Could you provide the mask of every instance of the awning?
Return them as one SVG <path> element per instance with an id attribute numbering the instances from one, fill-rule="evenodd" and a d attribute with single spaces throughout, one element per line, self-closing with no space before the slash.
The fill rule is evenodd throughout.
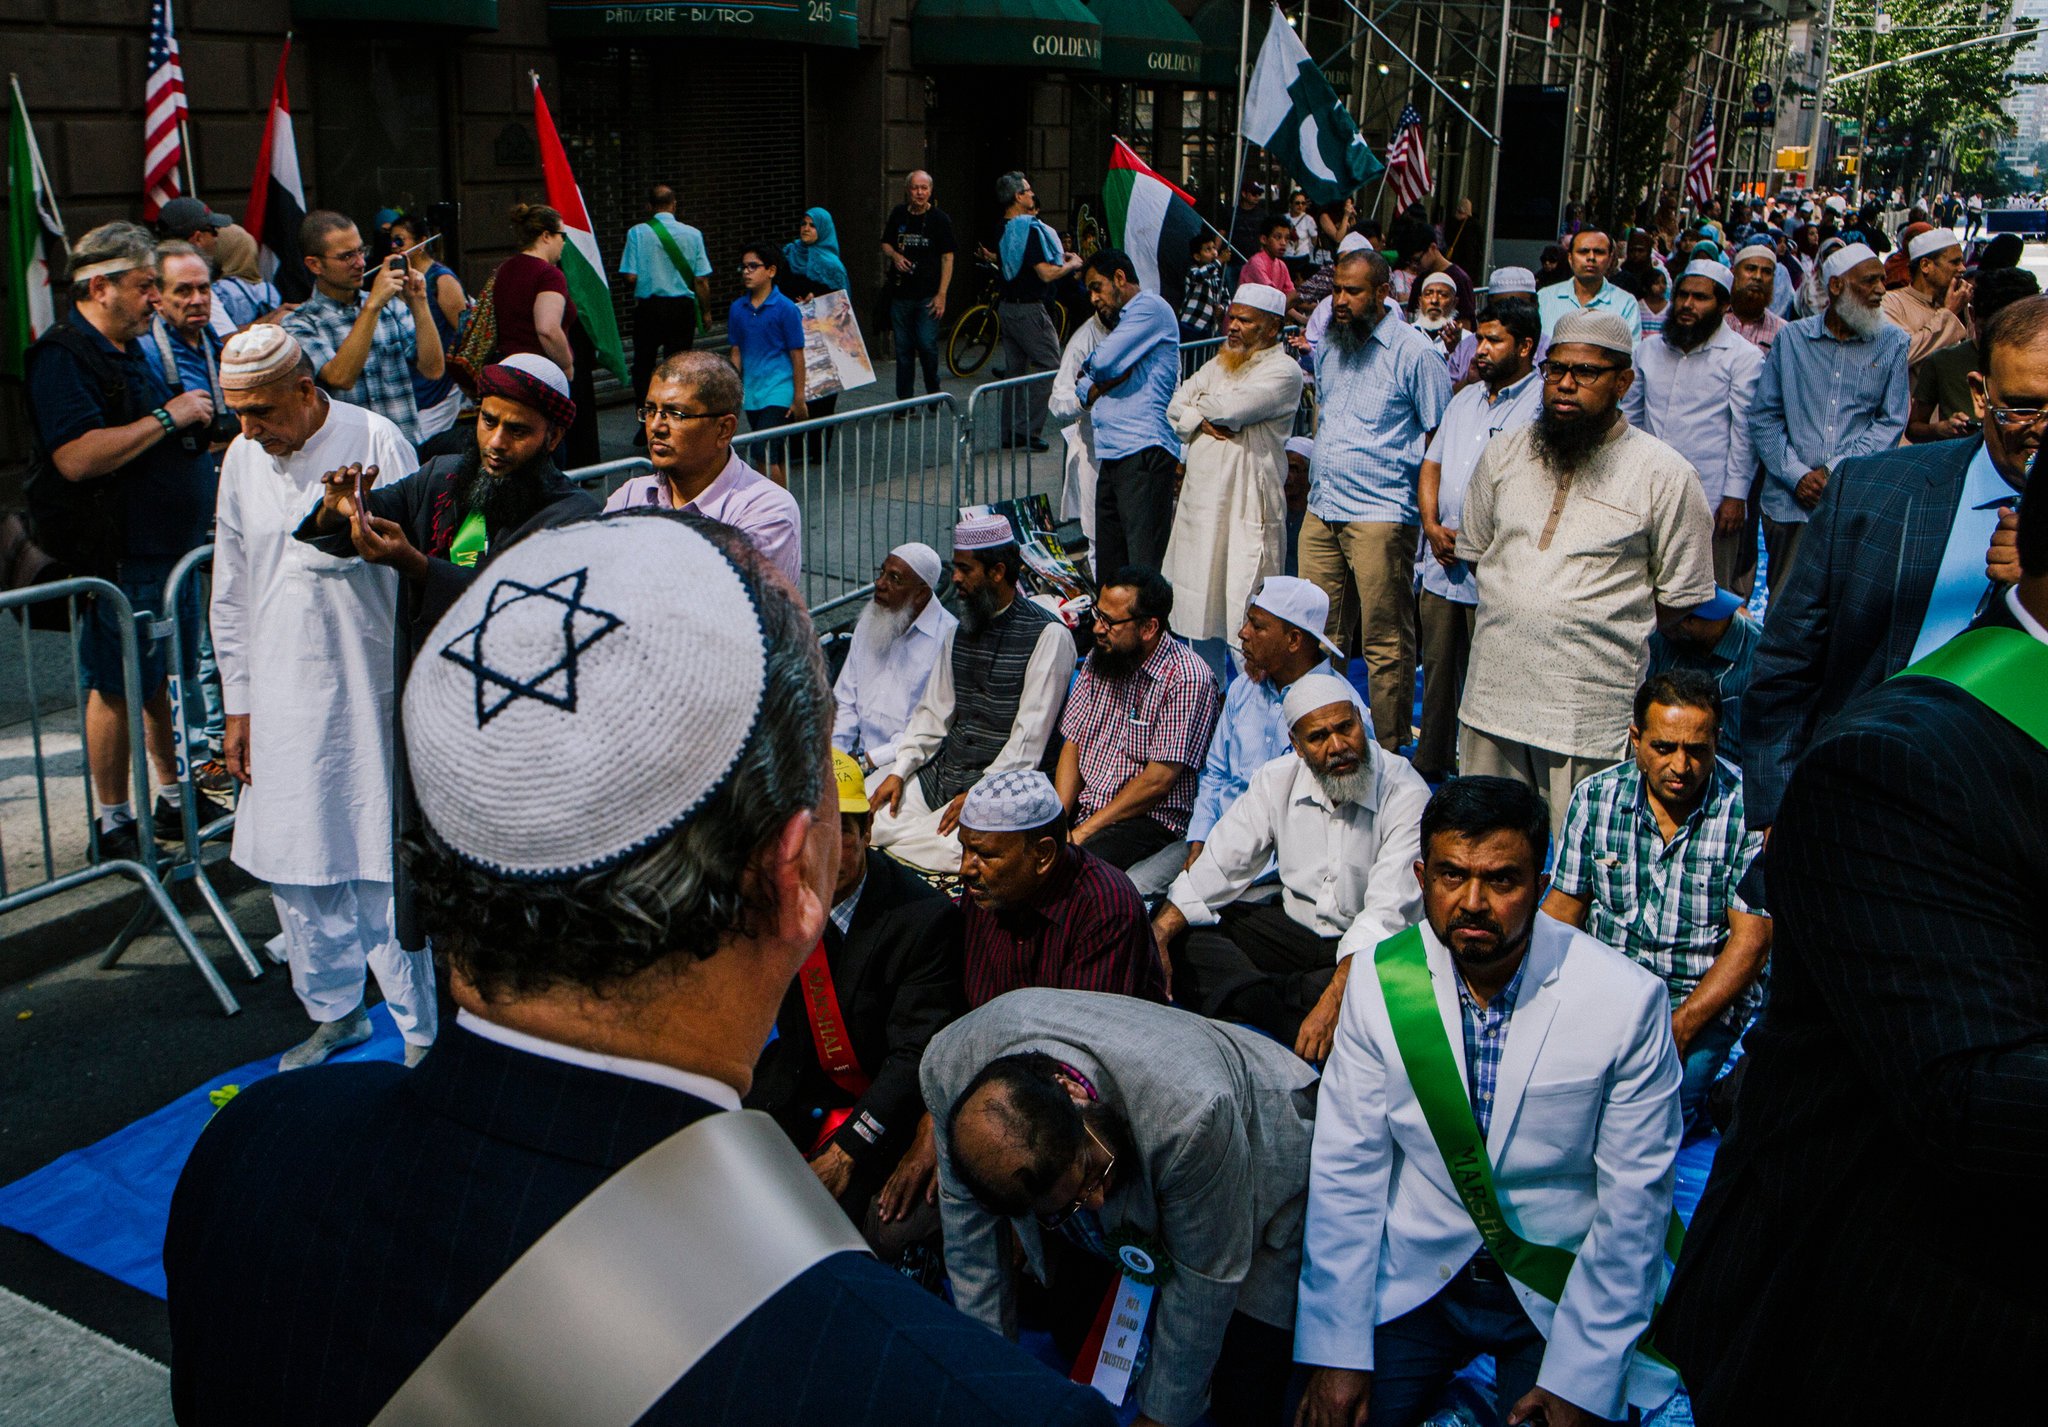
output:
<path id="1" fill-rule="evenodd" d="M 1239 82 L 1239 64 L 1244 40 L 1242 0 L 1209 0 L 1195 12 L 1189 23 L 1202 42 L 1203 52 L 1199 81 L 1205 87 L 1235 90 Z M 1261 37 L 1255 28 L 1249 39 L 1248 63 L 1255 60 Z"/>
<path id="2" fill-rule="evenodd" d="M 618 3 L 614 0 L 549 0 L 547 11 L 550 38 L 588 38 L 625 42 L 677 38 L 723 38 L 812 44 L 852 49 L 859 47 L 857 0 L 779 0 L 726 4 Z"/>
<path id="3" fill-rule="evenodd" d="M 1082 0 L 919 0 L 911 20 L 913 64 L 920 66 L 956 65 L 997 66 L 1096 71 L 1102 66 L 1103 27 Z"/>
<path id="4" fill-rule="evenodd" d="M 1199 83 L 1203 57 L 1202 39 L 1166 0 L 1089 0 L 1089 5 L 1102 27 L 1102 73 L 1107 77 L 1180 86 Z"/>
<path id="5" fill-rule="evenodd" d="M 290 11 L 294 21 L 380 22 L 489 31 L 498 29 L 498 0 L 291 0 Z"/>

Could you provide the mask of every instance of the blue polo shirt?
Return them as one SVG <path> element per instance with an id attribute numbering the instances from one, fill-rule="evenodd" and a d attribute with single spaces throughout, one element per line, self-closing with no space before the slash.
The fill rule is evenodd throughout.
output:
<path id="1" fill-rule="evenodd" d="M 789 354 L 805 345 L 802 315 L 796 304 L 779 290 L 773 290 L 758 309 L 745 295 L 732 304 L 728 318 L 728 336 L 740 357 L 744 391 L 743 404 L 747 411 L 789 407 L 795 401 L 794 368 Z"/>
<path id="2" fill-rule="evenodd" d="M 186 455 L 176 437 L 166 436 L 125 467 L 124 488 L 126 516 L 124 554 L 144 558 L 173 559 L 206 542 L 217 494 L 217 472 L 210 454 Z M 49 346 L 39 349 L 29 367 L 27 386 L 31 415 L 44 449 L 52 452 L 90 431 L 107 427 L 116 415 L 105 408 L 98 380 L 65 349 Z M 103 352 L 126 370 L 137 416 L 166 404 L 175 393 L 162 377 L 148 334 L 131 342 L 125 354 L 80 315 L 69 319 Z"/>

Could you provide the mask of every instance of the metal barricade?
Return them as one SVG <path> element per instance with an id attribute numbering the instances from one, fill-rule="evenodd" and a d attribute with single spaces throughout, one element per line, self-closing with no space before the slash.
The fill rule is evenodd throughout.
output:
<path id="1" fill-rule="evenodd" d="M 1051 396 L 1056 372 L 1041 371 L 984 383 L 970 392 L 960 431 L 960 459 L 963 476 L 962 503 L 986 504 L 1042 493 L 1051 495 L 1056 507 L 1065 479 L 1065 446 L 1061 430 L 1049 419 L 1040 419 Z M 1032 451 L 1030 444 L 1034 432 L 1047 444 L 1044 451 Z"/>
<path id="2" fill-rule="evenodd" d="M 593 494 L 602 502 L 625 481 L 653 470 L 651 462 L 646 457 L 628 457 L 577 468 L 564 472 L 566 478 Z"/>
<path id="3" fill-rule="evenodd" d="M 13 611 L 19 622 L 21 657 L 29 711 L 31 766 L 35 787 L 41 847 L 41 879 L 17 888 L 10 883 L 0 862 L 0 916 L 112 875 L 135 881 L 144 893 L 144 902 L 101 957 L 100 967 L 111 967 L 152 919 L 159 917 L 227 1014 L 237 1014 L 240 1006 L 199 944 L 169 894 L 152 832 L 137 619 L 122 591 L 107 580 L 75 578 L 0 594 L 0 611 Z M 138 821 L 138 857 L 101 860 L 96 807 L 84 734 L 86 715 L 83 672 L 77 651 L 80 597 L 91 596 L 117 624 L 122 658 L 122 688 L 129 734 L 131 795 L 144 810 Z M 51 796 L 53 786 L 28 608 L 49 601 L 64 602 L 72 687 L 77 696 L 81 782 L 88 866 L 59 873 Z M 211 907 L 232 942 L 240 939 L 215 900 Z M 241 953 L 253 977 L 262 971 L 242 946 Z"/>
<path id="4" fill-rule="evenodd" d="M 1180 347 L 1180 379 L 1183 383 L 1190 378 L 1220 350 L 1225 339 L 1220 337 L 1183 342 Z"/>

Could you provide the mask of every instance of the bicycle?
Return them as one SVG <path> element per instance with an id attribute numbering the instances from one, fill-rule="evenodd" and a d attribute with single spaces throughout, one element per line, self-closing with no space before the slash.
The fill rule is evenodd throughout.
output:
<path id="1" fill-rule="evenodd" d="M 981 370 L 1000 345 L 1001 323 L 998 306 L 1002 300 L 1000 272 L 996 264 L 976 258 L 977 284 L 969 304 L 955 321 L 946 344 L 946 359 L 949 370 L 956 376 L 969 376 Z M 1064 304 L 1049 301 L 1047 305 L 1061 345 L 1065 343 L 1070 326 L 1070 318 Z"/>

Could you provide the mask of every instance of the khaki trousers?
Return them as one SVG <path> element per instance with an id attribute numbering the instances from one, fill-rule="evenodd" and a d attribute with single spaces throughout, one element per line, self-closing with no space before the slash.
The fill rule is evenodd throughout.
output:
<path id="1" fill-rule="evenodd" d="M 1353 631 L 1360 631 L 1358 647 L 1367 667 L 1370 707 L 1379 744 L 1394 752 L 1409 741 L 1413 725 L 1413 695 L 1417 639 L 1415 601 L 1412 594 L 1414 560 L 1420 533 L 1419 526 L 1386 522 L 1325 522 L 1312 512 L 1305 516 L 1299 543 L 1299 572 L 1327 594 L 1331 607 L 1325 631 L 1340 649 L 1351 649 Z"/>
<path id="2" fill-rule="evenodd" d="M 1742 529 L 1733 535 L 1714 534 L 1713 555 L 1717 585 L 1747 599 L 1755 587 L 1760 509 L 1753 499 L 1749 502 L 1747 517 Z"/>
<path id="3" fill-rule="evenodd" d="M 1417 594 L 1423 685 L 1421 723 L 1412 762 L 1417 770 L 1430 775 L 1447 775 L 1455 771 L 1458 737 L 1458 713 L 1476 619 L 1476 605 L 1454 602 L 1425 589 Z"/>
<path id="4" fill-rule="evenodd" d="M 1553 845 L 1559 837 L 1572 791 L 1586 778 L 1616 764 L 1618 757 L 1590 758 L 1560 753 L 1497 737 L 1466 726 L 1460 726 L 1460 776 L 1492 776 L 1512 778 L 1527 785 L 1544 797 L 1549 809 Z"/>

